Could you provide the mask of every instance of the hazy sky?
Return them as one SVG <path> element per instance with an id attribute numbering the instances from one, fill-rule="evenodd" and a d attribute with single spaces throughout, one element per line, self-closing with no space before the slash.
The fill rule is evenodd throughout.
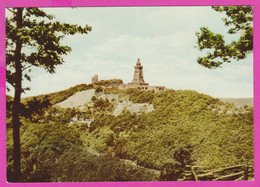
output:
<path id="1" fill-rule="evenodd" d="M 94 74 L 98 74 L 99 79 L 108 79 L 117 78 L 121 79 L 126 83 L 131 82 L 133 78 L 134 67 L 139 57 L 143 66 L 144 80 L 151 85 L 163 86 L 174 89 L 193 90 L 216 97 L 253 97 L 253 55 L 251 54 L 244 60 L 223 65 L 221 69 L 214 69 L 210 70 L 199 65 L 196 60 L 199 55 L 202 55 L 200 51 L 194 47 L 196 44 L 196 37 L 195 33 L 203 26 L 207 26 L 213 31 L 223 34 L 228 41 L 236 39 L 239 35 L 230 37 L 227 33 L 228 29 L 221 19 L 224 15 L 215 11 L 209 7 L 110 7 L 104 8 L 100 7 L 90 8 L 49 8 L 43 9 L 47 12 L 56 15 L 57 20 L 71 23 L 92 26 L 93 30 L 87 35 L 82 35 L 66 36 L 63 43 L 72 47 L 72 52 L 68 55 L 64 57 L 65 61 L 64 65 L 57 67 L 55 74 L 50 74 L 41 69 L 33 69 L 31 82 L 25 82 L 24 86 L 30 86 L 32 91 L 28 91 L 23 97 L 36 95 L 58 91 L 83 83 L 91 83 L 91 78 Z"/>

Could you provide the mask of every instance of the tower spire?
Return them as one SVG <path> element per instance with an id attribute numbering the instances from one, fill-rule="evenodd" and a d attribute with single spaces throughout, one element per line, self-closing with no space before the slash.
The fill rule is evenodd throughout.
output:
<path id="1" fill-rule="evenodd" d="M 132 82 L 129 82 L 126 86 L 125 84 L 124 88 L 139 88 L 143 90 L 153 90 L 158 91 L 163 90 L 166 88 L 163 86 L 149 86 L 149 84 L 144 81 L 143 74 L 143 66 L 141 65 L 140 58 L 138 58 L 136 64 L 134 68 L 134 74 Z"/>
<path id="2" fill-rule="evenodd" d="M 139 58 L 138 57 L 137 62 L 135 68 L 134 75 L 132 83 L 134 84 L 143 85 L 148 85 L 148 83 L 145 83 L 143 76 L 143 66 L 142 66 Z"/>

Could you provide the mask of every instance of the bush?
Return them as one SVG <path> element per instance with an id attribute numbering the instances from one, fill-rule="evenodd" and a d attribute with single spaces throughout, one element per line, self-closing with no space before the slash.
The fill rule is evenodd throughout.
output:
<path id="1" fill-rule="evenodd" d="M 120 79 L 111 79 L 109 80 L 101 80 L 97 83 L 96 84 L 100 86 L 106 86 L 104 87 L 111 86 L 118 86 L 124 82 Z"/>
<path id="2" fill-rule="evenodd" d="M 185 166 L 184 168 L 181 164 L 177 163 L 166 163 L 162 168 L 160 176 L 160 180 L 165 181 L 177 181 L 177 179 L 181 178 L 181 177 L 185 170 Z"/>
<path id="3" fill-rule="evenodd" d="M 98 93 L 103 92 L 103 89 L 99 86 L 98 86 L 95 91 L 95 93 Z"/>
<path id="4" fill-rule="evenodd" d="M 84 149 L 77 147 L 73 147 L 68 150 L 57 160 L 54 175 L 55 182 L 92 182 L 103 181 L 101 182 L 110 181 L 153 181 L 158 180 L 158 171 L 151 170 L 125 162 L 124 161 L 109 155 L 100 155 L 91 153 Z"/>
<path id="5" fill-rule="evenodd" d="M 23 122 L 25 126 L 22 126 L 21 147 L 22 158 L 21 167 L 24 178 L 25 181 L 32 182 L 43 182 L 51 180 L 51 174 L 54 167 L 55 160 L 59 158 L 63 153 L 66 150 L 73 145 L 81 146 L 80 134 L 73 128 L 67 126 L 67 124 L 57 123 L 51 122 L 43 124 Z"/>

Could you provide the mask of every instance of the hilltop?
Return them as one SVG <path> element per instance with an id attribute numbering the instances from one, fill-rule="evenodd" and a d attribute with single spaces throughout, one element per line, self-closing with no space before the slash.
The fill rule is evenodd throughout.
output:
<path id="1" fill-rule="evenodd" d="M 199 165 L 209 169 L 238 164 L 246 162 L 253 163 L 253 107 L 245 105 L 238 107 L 234 104 L 224 102 L 216 98 L 190 90 L 177 90 L 167 89 L 160 91 L 147 91 L 136 88 L 118 89 L 121 81 L 111 80 L 90 84 L 82 84 L 60 92 L 22 99 L 25 106 L 28 111 L 22 121 L 23 125 L 21 131 L 23 161 L 29 166 L 24 166 L 30 181 L 40 180 L 51 181 L 93 181 L 92 173 L 85 174 L 87 169 L 99 173 L 101 168 L 109 174 L 102 173 L 103 181 L 132 180 L 177 180 L 177 172 L 183 164 Z M 170 164 L 174 164 L 173 168 L 169 170 L 170 178 L 159 176 L 158 172 Z M 30 114 L 29 109 L 36 102 L 44 108 L 37 113 Z M 71 177 L 68 173 L 60 172 L 69 170 L 79 175 Z M 117 169 L 113 170 L 108 164 L 108 160 Z M 11 142 L 7 141 L 8 150 L 11 151 Z M 36 163 L 36 168 L 29 167 L 30 163 Z M 7 140 L 12 139 L 9 131 Z M 41 105 L 48 100 L 49 105 Z M 48 177 L 42 174 L 48 172 Z M 118 176 L 118 170 L 122 175 Z M 116 83 L 111 86 L 111 82 Z"/>

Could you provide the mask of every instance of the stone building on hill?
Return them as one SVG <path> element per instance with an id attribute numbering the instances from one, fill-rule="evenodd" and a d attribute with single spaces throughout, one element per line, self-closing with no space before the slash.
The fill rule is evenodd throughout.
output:
<path id="1" fill-rule="evenodd" d="M 164 86 L 150 86 L 148 82 L 147 84 L 144 80 L 143 75 L 143 66 L 141 64 L 140 59 L 138 59 L 135 67 L 134 68 L 134 76 L 132 81 L 125 85 L 122 85 L 122 88 L 140 88 L 144 90 L 151 90 L 158 91 L 166 89 L 166 87 Z"/>
<path id="2" fill-rule="evenodd" d="M 139 58 L 138 60 L 135 67 L 133 68 L 135 68 L 134 75 L 132 82 L 128 83 L 127 85 L 130 87 L 143 87 L 141 86 L 145 87 L 146 85 L 146 87 L 150 85 L 147 83 L 145 83 L 143 76 L 143 66 L 142 66 Z"/>
<path id="3" fill-rule="evenodd" d="M 129 84 L 123 84 L 125 83 L 120 84 L 119 87 L 119 89 L 135 88 L 139 88 L 143 90 L 151 90 L 158 91 L 166 89 L 166 87 L 164 86 L 150 86 L 148 82 L 147 84 L 144 80 L 143 73 L 143 66 L 141 64 L 140 59 L 138 59 L 135 67 L 134 68 L 134 74 L 132 82 L 127 83 Z M 92 78 L 92 84 L 95 84 L 99 82 L 98 77 L 98 75 L 94 75 Z M 113 86 L 113 84 L 112 84 L 109 86 Z M 118 85 L 119 84 L 116 84 L 114 85 Z"/>

